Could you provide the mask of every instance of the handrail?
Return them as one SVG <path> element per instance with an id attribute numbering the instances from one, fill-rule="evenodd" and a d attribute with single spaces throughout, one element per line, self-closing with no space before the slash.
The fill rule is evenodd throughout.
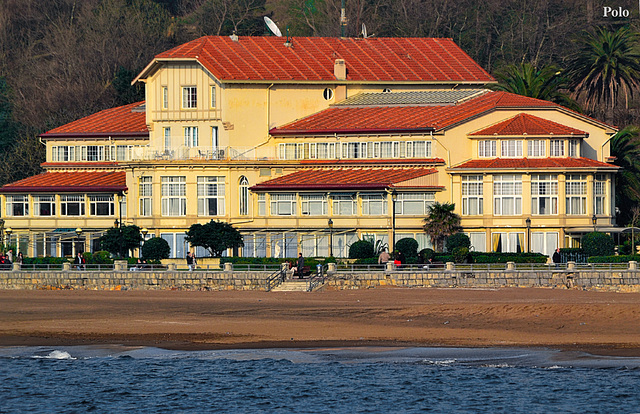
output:
<path id="1" fill-rule="evenodd" d="M 311 292 L 318 286 L 325 283 L 327 270 L 328 266 L 326 265 L 321 265 L 317 267 L 318 271 L 314 275 L 310 276 L 308 283 L 307 292 Z"/>
<path id="2" fill-rule="evenodd" d="M 286 272 L 284 269 L 280 268 L 269 276 L 266 281 L 266 283 L 265 290 L 268 292 L 272 290 L 272 289 L 280 284 L 285 280 L 286 276 Z"/>

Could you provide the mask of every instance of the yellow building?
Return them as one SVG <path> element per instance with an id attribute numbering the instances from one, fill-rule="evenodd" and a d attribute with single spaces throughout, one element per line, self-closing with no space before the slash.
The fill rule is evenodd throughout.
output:
<path id="1" fill-rule="evenodd" d="M 116 221 L 136 225 L 169 242 L 173 257 L 185 257 L 185 231 L 193 224 L 216 220 L 228 221 L 242 232 L 246 246 L 238 254 L 249 256 L 292 257 L 301 252 L 306 256 L 347 256 L 349 245 L 361 237 L 388 243 L 393 238 L 414 237 L 423 249 L 431 244 L 421 228 L 429 205 L 435 201 L 453 202 L 476 251 L 537 251 L 547 254 L 578 239 L 584 232 L 613 227 L 615 215 L 613 177 L 618 168 L 609 163 L 609 140 L 615 129 L 552 103 L 484 89 L 493 79 L 449 39 L 405 38 L 377 38 L 357 39 L 317 38 L 238 37 L 204 37 L 159 54 L 133 81 L 145 83 L 146 101 L 106 110 L 47 132 L 41 136 L 47 147 L 46 173 L 3 186 L 0 190 L 5 230 L 27 255 L 71 255 L 78 249 L 98 249 L 96 239 Z"/>

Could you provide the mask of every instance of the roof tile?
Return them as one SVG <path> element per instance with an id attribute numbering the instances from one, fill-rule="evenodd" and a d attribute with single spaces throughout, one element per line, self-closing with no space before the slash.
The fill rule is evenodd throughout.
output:
<path id="1" fill-rule="evenodd" d="M 482 169 L 486 170 L 495 169 L 545 169 L 588 168 L 612 168 L 617 169 L 618 167 L 614 165 L 586 158 L 506 158 L 482 159 L 470 160 L 451 169 Z"/>
<path id="2" fill-rule="evenodd" d="M 127 189 L 126 182 L 126 174 L 124 171 L 108 172 L 48 172 L 30 177 L 5 185 L 0 188 L 0 193 L 31 192 L 46 192 L 50 193 L 71 192 L 109 192 L 124 191 Z"/>
<path id="3" fill-rule="evenodd" d="M 507 120 L 498 123 L 469 135 L 474 136 L 484 136 L 491 135 L 502 136 L 541 135 L 545 136 L 552 135 L 576 135 L 587 136 L 586 132 L 570 127 L 529 114 L 521 113 Z"/>

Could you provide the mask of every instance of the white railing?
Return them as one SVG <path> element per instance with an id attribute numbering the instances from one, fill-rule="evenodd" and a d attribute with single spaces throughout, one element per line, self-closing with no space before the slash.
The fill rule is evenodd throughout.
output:
<path id="1" fill-rule="evenodd" d="M 175 148 L 161 148 L 147 147 L 135 148 L 132 152 L 132 160 L 137 161 L 160 160 L 209 160 L 214 161 L 219 160 L 224 161 L 245 160 L 275 160 L 276 152 L 274 147 L 235 147 L 230 146 L 206 147 L 201 146 L 195 147 L 180 146 Z"/>

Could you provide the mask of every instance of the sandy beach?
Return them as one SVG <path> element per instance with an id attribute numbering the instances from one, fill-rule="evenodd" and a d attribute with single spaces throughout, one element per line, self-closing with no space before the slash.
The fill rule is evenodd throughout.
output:
<path id="1" fill-rule="evenodd" d="M 278 347 L 361 346 L 445 346 L 468 347 L 504 346 L 547 347 L 578 350 L 609 355 L 640 356 L 640 294 L 557 289 L 507 288 L 492 290 L 468 289 L 416 289 L 385 288 L 379 289 L 317 292 L 313 293 L 238 291 L 214 292 L 188 291 L 36 291 L 0 290 L 0 346 L 119 344 L 134 346 L 152 346 L 173 349 L 218 349 Z"/>

